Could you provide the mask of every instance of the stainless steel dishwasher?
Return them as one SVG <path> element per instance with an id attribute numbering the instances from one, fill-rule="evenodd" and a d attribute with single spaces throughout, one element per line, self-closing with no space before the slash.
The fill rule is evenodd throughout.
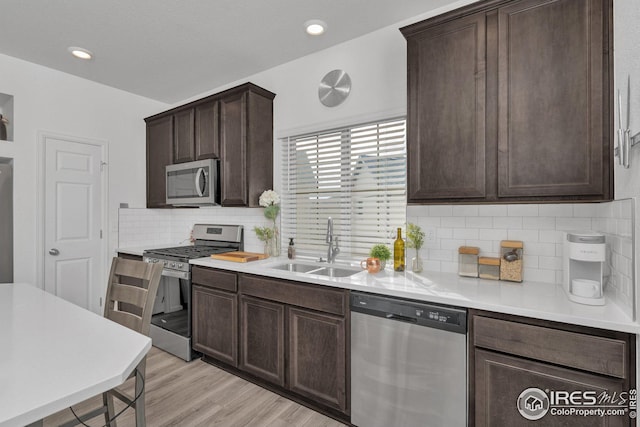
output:
<path id="1" fill-rule="evenodd" d="M 359 292 L 351 292 L 351 422 L 358 427 L 414 427 L 466 426 L 467 412 L 467 314 L 465 309 L 419 302 Z"/>

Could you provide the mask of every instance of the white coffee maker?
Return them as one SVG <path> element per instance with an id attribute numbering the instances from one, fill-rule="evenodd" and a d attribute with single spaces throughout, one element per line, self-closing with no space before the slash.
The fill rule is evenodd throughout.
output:
<path id="1" fill-rule="evenodd" d="M 570 300 L 578 303 L 590 305 L 605 305 L 605 298 L 603 292 L 603 271 L 606 258 L 606 249 L 605 236 L 599 233 L 587 232 L 577 232 L 573 231 L 565 233 L 564 246 L 564 287 Z"/>

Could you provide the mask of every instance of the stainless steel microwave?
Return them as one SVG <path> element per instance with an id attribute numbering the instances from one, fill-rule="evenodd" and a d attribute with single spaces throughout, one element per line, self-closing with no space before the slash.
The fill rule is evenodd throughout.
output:
<path id="1" fill-rule="evenodd" d="M 170 205 L 179 206 L 211 206 L 220 204 L 219 165 L 219 161 L 211 159 L 203 160 L 166 166 L 166 203 Z"/>

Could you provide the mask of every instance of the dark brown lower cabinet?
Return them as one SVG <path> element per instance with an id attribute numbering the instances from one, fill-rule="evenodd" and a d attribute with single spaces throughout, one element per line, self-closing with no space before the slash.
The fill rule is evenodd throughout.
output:
<path id="1" fill-rule="evenodd" d="M 235 367 L 238 366 L 238 343 L 237 339 L 238 333 L 237 329 L 238 321 L 238 298 L 237 294 L 194 284 L 192 290 L 193 317 L 192 328 L 193 349 L 206 354 Z"/>
<path id="2" fill-rule="evenodd" d="M 349 422 L 350 405 L 349 386 L 349 294 L 347 290 L 261 276 L 194 266 L 192 270 L 193 294 L 193 347 L 204 354 L 204 359 L 236 374 L 342 421 Z"/>
<path id="3" fill-rule="evenodd" d="M 502 426 L 633 426 L 636 421 L 629 414 L 602 416 L 581 416 L 565 411 L 601 408 L 623 410 L 628 407 L 630 390 L 635 389 L 635 336 L 624 333 L 474 310 L 470 310 L 469 405 L 469 425 L 478 427 Z M 519 401 L 521 406 L 529 404 L 533 411 L 526 414 L 540 419 L 527 419 L 518 408 Z M 540 410 L 534 405 L 544 405 L 546 400 L 547 411 Z"/>
<path id="4" fill-rule="evenodd" d="M 346 351 L 345 320 L 339 317 L 296 308 L 288 308 L 289 376 L 289 388 L 293 391 L 337 408 L 342 411 L 346 411 L 346 378 L 344 374 L 346 370 Z"/>
<path id="5" fill-rule="evenodd" d="M 517 426 L 521 425 L 582 427 L 591 426 L 622 426 L 629 425 L 628 415 L 602 418 L 597 416 L 568 416 L 554 415 L 549 412 L 540 420 L 528 421 L 518 412 L 516 398 L 525 390 L 532 387 L 547 390 L 572 392 L 579 391 L 594 391 L 598 394 L 606 392 L 612 395 L 627 391 L 623 380 L 588 373 L 484 350 L 477 350 L 475 358 L 476 382 L 476 415 L 475 419 L 477 427 L 502 425 L 507 426 Z"/>
<path id="6" fill-rule="evenodd" d="M 240 299 L 241 313 L 241 327 L 240 336 L 241 350 L 240 369 L 280 386 L 285 386 L 285 375 L 284 362 L 285 358 L 284 345 L 284 331 L 285 305 L 241 295 Z"/>

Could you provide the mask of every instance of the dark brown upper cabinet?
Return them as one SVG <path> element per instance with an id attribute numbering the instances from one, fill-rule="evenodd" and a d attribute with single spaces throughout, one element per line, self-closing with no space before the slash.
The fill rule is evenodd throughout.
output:
<path id="1" fill-rule="evenodd" d="M 147 208 L 158 208 L 167 207 L 166 202 L 165 167 L 173 163 L 173 116 L 169 115 L 156 118 L 152 120 L 147 119 L 146 152 L 146 174 Z"/>
<path id="2" fill-rule="evenodd" d="M 612 126 L 612 21 L 612 0 L 524 0 L 516 1 L 492 0 L 474 4 L 401 29 L 407 40 L 408 68 L 408 137 L 407 142 L 408 204 L 463 202 L 472 203 L 586 201 L 611 200 L 613 195 Z"/>
<path id="3" fill-rule="evenodd" d="M 239 206 L 258 207 L 260 193 L 273 187 L 273 103 L 274 94 L 256 86 L 248 84 L 226 92 L 220 99 L 220 143 L 221 165 L 221 206 Z"/>
<path id="4" fill-rule="evenodd" d="M 219 103 L 217 99 L 197 105 L 194 109 L 195 113 L 195 151 L 194 160 L 212 159 L 216 159 L 220 158 L 219 130 Z"/>
<path id="5" fill-rule="evenodd" d="M 260 194 L 273 186 L 273 101 L 275 94 L 250 83 L 242 85 L 147 118 L 147 208 L 167 207 L 165 200 L 165 165 L 208 159 L 220 159 L 221 202 L 222 206 L 238 206 L 257 207 Z"/>
<path id="6" fill-rule="evenodd" d="M 173 139 L 174 157 L 174 163 L 180 163 L 192 161 L 194 160 L 194 153 L 195 149 L 194 144 L 194 121 L 195 115 L 193 109 L 188 109 L 174 114 L 174 135 Z"/>

